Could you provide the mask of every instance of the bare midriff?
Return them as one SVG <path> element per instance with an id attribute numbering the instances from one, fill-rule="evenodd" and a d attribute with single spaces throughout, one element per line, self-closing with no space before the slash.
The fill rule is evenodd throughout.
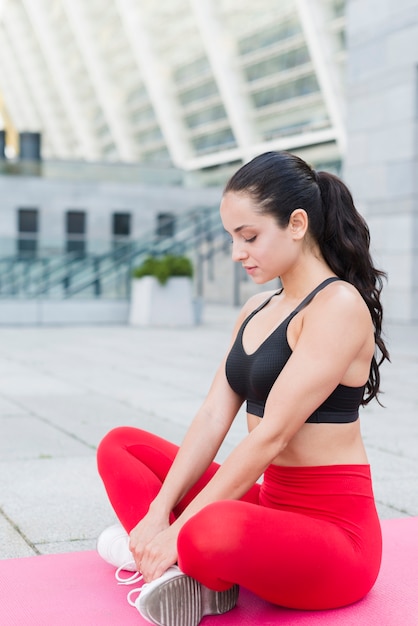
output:
<path id="1" fill-rule="evenodd" d="M 273 460 L 273 464 L 283 466 L 313 466 L 363 464 L 369 464 L 361 436 L 359 419 L 355 422 L 344 424 L 338 423 L 334 424 L 326 423 L 307 423 L 303 425 L 281 453 Z M 255 415 L 247 414 L 248 431 L 250 432 L 263 420 Z"/>

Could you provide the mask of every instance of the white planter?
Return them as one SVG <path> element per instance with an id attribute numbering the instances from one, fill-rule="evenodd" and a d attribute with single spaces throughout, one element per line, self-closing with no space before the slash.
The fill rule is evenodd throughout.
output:
<path id="1" fill-rule="evenodd" d="M 135 326 L 189 326 L 194 324 L 194 309 L 193 304 L 192 281 L 189 277 L 170 277 L 166 283 L 162 286 L 154 276 L 145 276 L 139 279 L 133 279 L 131 289 L 131 301 L 129 323 Z"/>

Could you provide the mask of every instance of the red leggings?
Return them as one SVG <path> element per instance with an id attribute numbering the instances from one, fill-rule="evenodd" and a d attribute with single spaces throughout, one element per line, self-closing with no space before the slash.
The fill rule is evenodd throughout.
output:
<path id="1" fill-rule="evenodd" d="M 239 501 L 225 500 L 208 505 L 183 526 L 178 539 L 178 562 L 181 570 L 212 589 L 223 590 L 236 583 L 275 604 L 290 608 L 315 610 L 340 607 L 355 602 L 368 593 L 377 578 L 381 559 L 381 530 L 375 507 L 369 465 L 345 465 L 310 467 L 281 467 L 272 465 L 266 470 L 262 485 L 257 483 Z M 178 447 L 150 433 L 132 427 L 119 427 L 107 434 L 98 448 L 98 467 L 111 503 L 123 526 L 129 532 L 147 512 L 150 504 L 157 494 L 177 452 Z M 219 465 L 213 462 L 202 477 L 173 510 L 172 520 L 178 516 L 215 473 Z"/>

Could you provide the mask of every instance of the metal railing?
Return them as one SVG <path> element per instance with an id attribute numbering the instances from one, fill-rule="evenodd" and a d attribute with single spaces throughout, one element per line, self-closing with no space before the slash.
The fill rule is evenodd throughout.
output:
<path id="1" fill-rule="evenodd" d="M 215 250 L 225 246 L 225 237 L 217 208 L 200 208 L 175 217 L 172 236 L 162 238 L 155 230 L 147 233 L 139 240 L 121 244 L 109 251 L 100 254 L 78 253 L 47 254 L 40 252 L 32 258 L 20 255 L 0 257 L 0 298 L 50 298 L 63 299 L 80 297 L 85 298 L 129 298 L 132 269 L 150 255 L 155 256 L 166 254 L 184 254 L 190 257 L 194 263 L 197 286 L 199 292 L 199 274 L 203 260 L 211 257 Z"/>

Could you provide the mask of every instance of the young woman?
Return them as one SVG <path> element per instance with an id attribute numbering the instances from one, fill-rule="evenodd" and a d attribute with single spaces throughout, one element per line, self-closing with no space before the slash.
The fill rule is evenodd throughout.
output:
<path id="1" fill-rule="evenodd" d="M 315 171 L 295 154 L 272 152 L 260 155 L 242 167 L 227 183 L 220 207 L 222 223 L 232 239 L 232 259 L 241 264 L 258 285 L 280 276 L 281 290 L 255 295 L 245 304 L 238 318 L 228 352 L 221 364 L 204 403 L 193 420 L 180 448 L 151 434 L 134 428 L 116 428 L 105 437 L 98 450 L 99 470 L 111 502 L 123 528 L 104 531 L 98 546 L 103 557 L 117 566 L 130 558 L 147 583 L 135 604 L 145 618 L 155 624 L 195 626 L 204 614 L 225 612 L 235 605 L 239 584 L 274 604 L 299 609 L 330 609 L 353 603 L 369 592 L 378 575 L 381 558 L 381 533 L 372 490 L 370 470 L 360 431 L 359 408 L 379 394 L 379 363 L 389 356 L 381 336 L 382 308 L 380 301 L 383 274 L 373 266 L 369 251 L 369 230 L 355 208 L 349 190 L 337 176 Z M 242 403 L 246 402 L 249 432 L 220 467 L 213 460 Z"/>

